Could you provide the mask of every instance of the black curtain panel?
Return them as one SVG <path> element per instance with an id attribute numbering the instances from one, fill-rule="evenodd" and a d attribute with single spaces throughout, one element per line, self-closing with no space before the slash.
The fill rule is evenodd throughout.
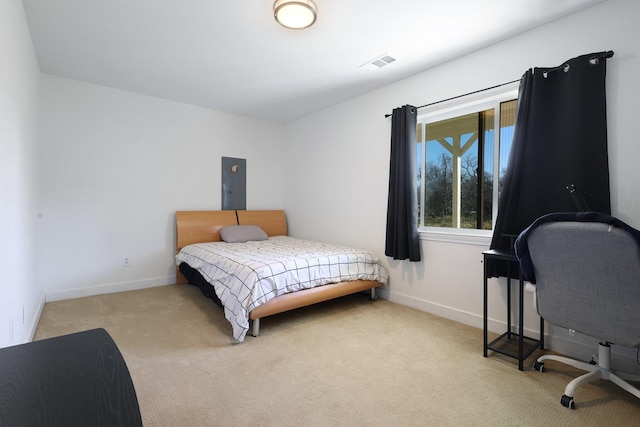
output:
<path id="1" fill-rule="evenodd" d="M 385 254 L 391 258 L 401 260 L 420 261 L 420 242 L 417 227 L 417 200 L 416 141 L 417 109 L 412 106 L 406 105 L 393 110 L 392 119 L 390 169 Z"/>
<path id="2" fill-rule="evenodd" d="M 592 211 L 610 214 L 610 200 L 607 139 L 606 97 L 605 92 L 606 58 L 611 57 L 614 52 L 599 52 L 573 58 L 558 67 L 529 69 L 521 78 L 514 136 L 503 186 L 500 197 L 496 224 L 490 248 L 513 252 L 513 242 L 518 234 L 539 217 L 547 213 L 558 212 Z M 491 267 L 496 276 L 504 276 L 506 271 L 497 271 L 502 265 L 497 263 Z"/>

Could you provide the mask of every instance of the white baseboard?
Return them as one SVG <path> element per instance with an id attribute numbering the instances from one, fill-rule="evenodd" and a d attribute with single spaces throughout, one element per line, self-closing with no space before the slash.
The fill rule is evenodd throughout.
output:
<path id="1" fill-rule="evenodd" d="M 96 295 L 120 292 L 142 289 L 158 286 L 162 286 L 172 284 L 176 281 L 175 276 L 166 276 L 133 281 L 112 283 L 89 287 L 65 290 L 46 292 L 46 302 L 64 300 Z"/>
<path id="2" fill-rule="evenodd" d="M 411 296 L 395 292 L 391 292 L 384 290 L 380 290 L 381 296 L 390 301 L 445 318 L 478 328 L 483 328 L 483 321 L 482 317 L 474 313 L 463 311 L 458 309 Z M 505 327 L 505 323 L 493 322 L 490 318 L 489 326 L 489 330 L 497 332 Z"/>
<path id="3" fill-rule="evenodd" d="M 388 289 L 378 288 L 377 293 L 381 298 L 441 317 L 481 329 L 483 328 L 483 319 L 481 315 L 464 311 L 448 306 L 410 296 L 389 291 Z M 589 361 L 593 355 L 598 353 L 598 340 L 593 338 L 578 334 L 572 338 L 549 334 L 549 328 L 546 324 L 545 329 L 545 349 L 584 361 Z M 640 365 L 637 360 L 638 356 L 637 349 L 625 348 L 612 345 L 612 364 L 615 369 L 633 373 L 640 374 Z M 506 329 L 506 322 L 488 318 L 488 330 L 495 333 L 503 333 Z M 535 338 L 539 336 L 539 330 L 525 327 L 524 335 Z"/>
<path id="4" fill-rule="evenodd" d="M 28 333 L 24 342 L 29 342 L 33 341 L 38 324 L 43 311 L 46 300 L 44 292 L 41 296 L 39 303 L 38 301 L 38 306 L 35 311 L 34 315 L 28 325 L 28 330 L 27 328 Z"/>

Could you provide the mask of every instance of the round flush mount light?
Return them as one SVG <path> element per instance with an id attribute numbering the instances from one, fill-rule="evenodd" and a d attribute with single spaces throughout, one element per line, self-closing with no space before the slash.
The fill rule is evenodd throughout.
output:
<path id="1" fill-rule="evenodd" d="M 290 29 L 302 29 L 307 28 L 315 23 L 317 15 L 317 8 L 314 2 L 310 0 L 276 0 L 273 6 L 274 10 L 274 17 L 279 24 Z"/>

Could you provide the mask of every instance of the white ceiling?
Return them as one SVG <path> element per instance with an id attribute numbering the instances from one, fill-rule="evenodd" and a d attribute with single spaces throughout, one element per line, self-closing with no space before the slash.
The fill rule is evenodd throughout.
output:
<path id="1" fill-rule="evenodd" d="M 288 122 L 422 71 L 444 62 L 598 3 L 603 0 L 316 0 L 319 16 L 315 25 L 305 30 L 289 30 L 279 26 L 273 18 L 273 0 L 23 0 L 36 54 L 42 72 L 152 96 L 283 123 Z M 384 53 L 397 59 L 394 63 L 375 71 L 367 71 L 359 66 Z"/>

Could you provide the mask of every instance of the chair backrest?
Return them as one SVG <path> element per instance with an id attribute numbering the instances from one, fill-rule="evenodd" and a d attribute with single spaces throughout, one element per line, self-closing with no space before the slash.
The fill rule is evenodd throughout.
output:
<path id="1" fill-rule="evenodd" d="M 635 238 L 624 229 L 598 222 L 586 222 L 564 221 L 543 223 L 529 233 L 527 241 L 536 281 L 538 311 L 545 320 L 557 326 L 573 329 L 581 333 L 609 342 L 631 347 L 640 347 L 640 249 Z"/>

